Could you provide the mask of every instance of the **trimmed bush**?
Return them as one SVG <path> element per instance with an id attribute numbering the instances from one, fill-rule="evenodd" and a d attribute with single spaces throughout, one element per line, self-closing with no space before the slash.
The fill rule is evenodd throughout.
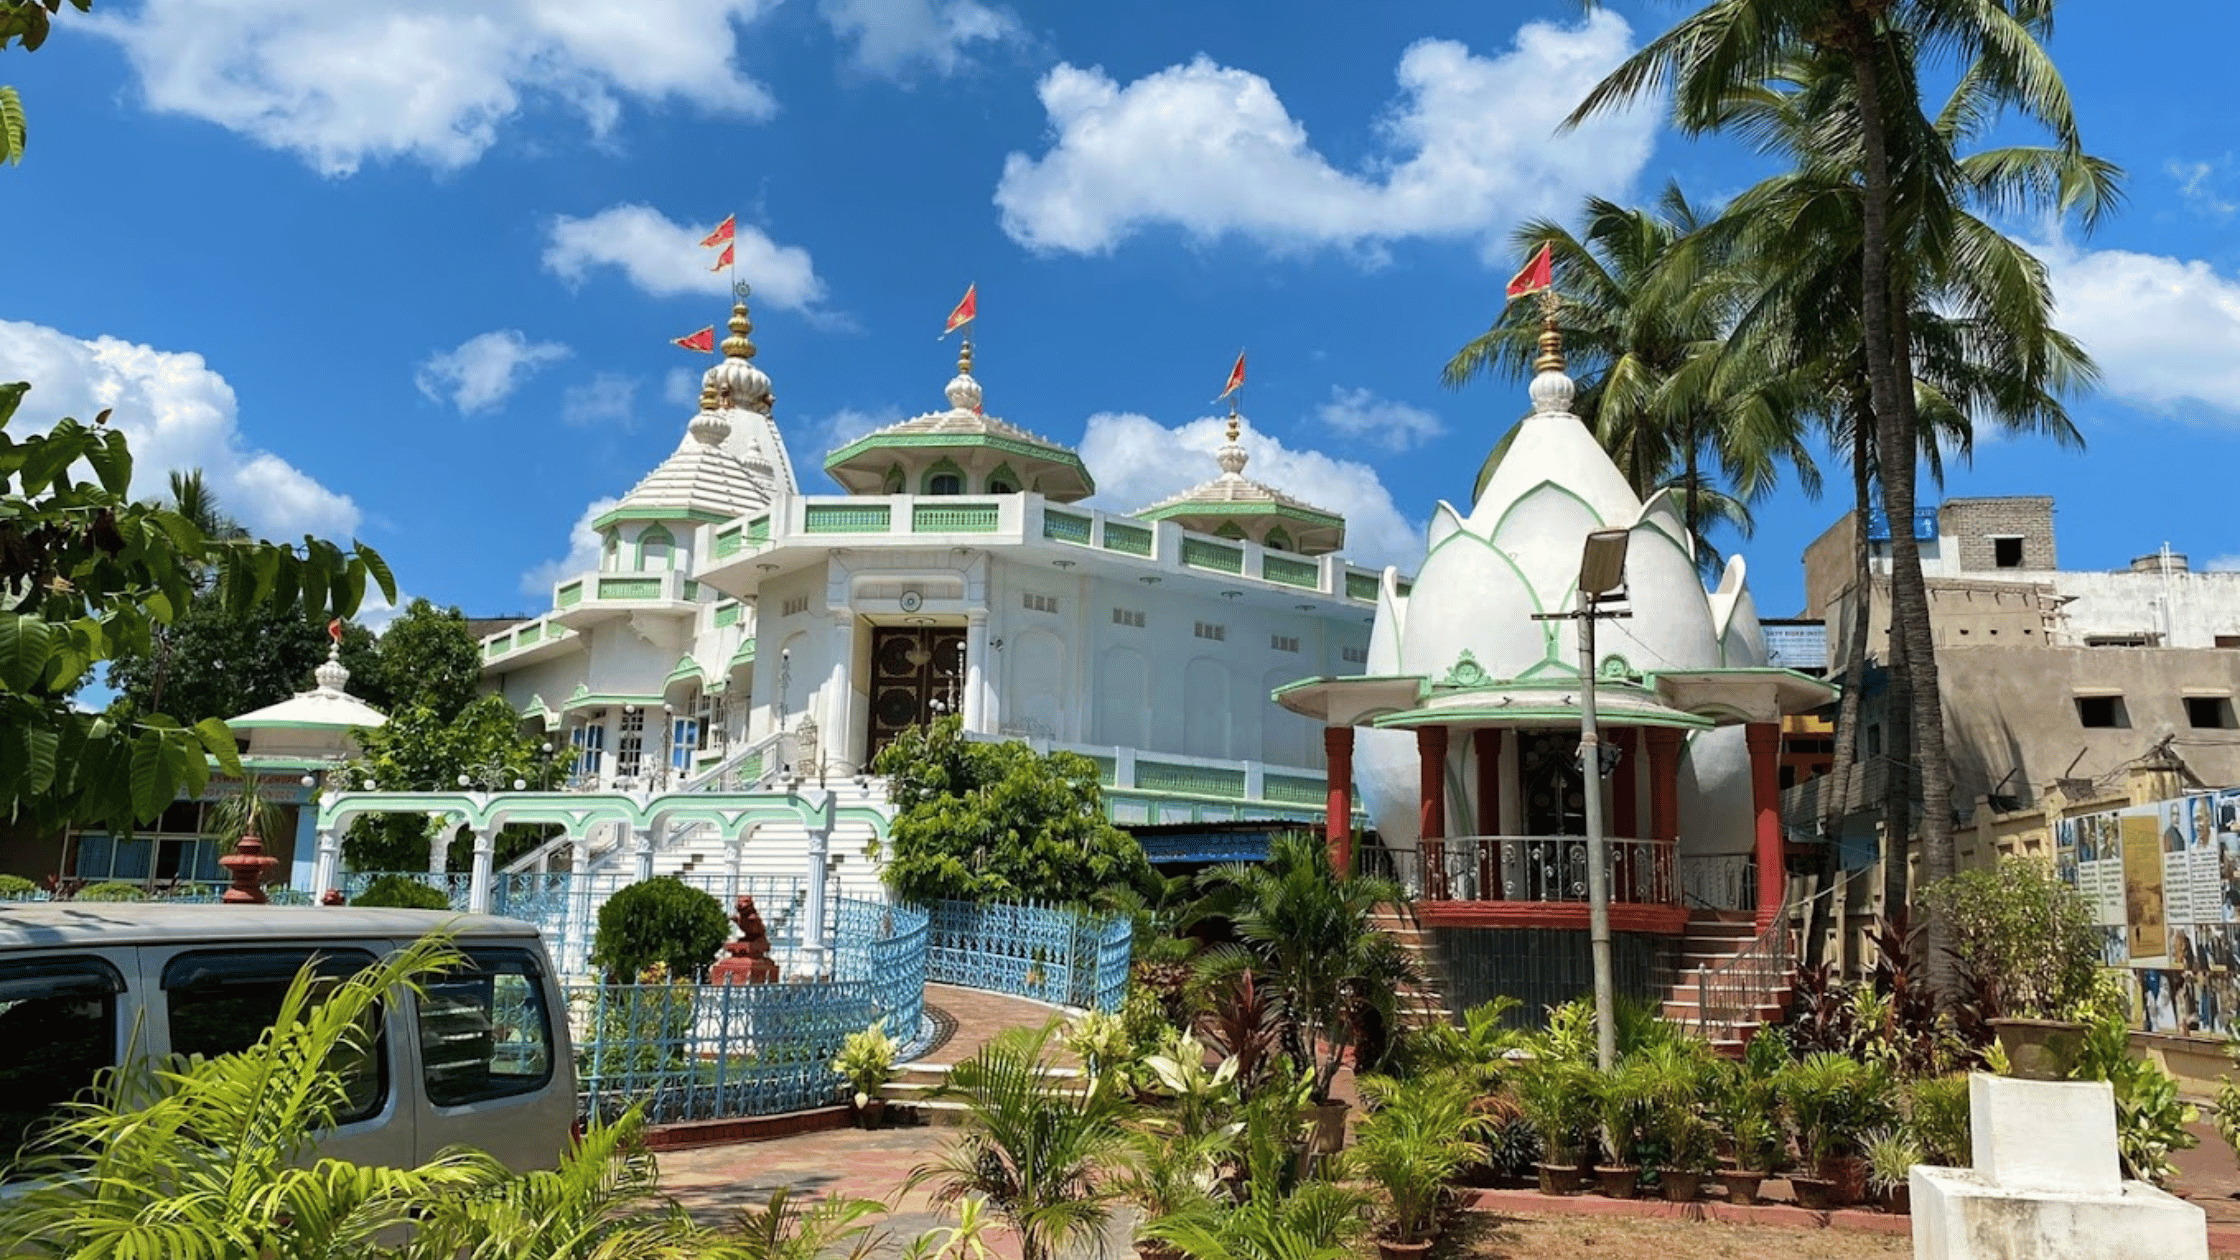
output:
<path id="1" fill-rule="evenodd" d="M 89 885 L 79 890 L 75 895 L 74 900 L 97 902 L 136 902 L 149 900 L 149 894 L 139 885 L 121 881 L 106 881 Z"/>
<path id="2" fill-rule="evenodd" d="M 655 964 L 664 965 L 669 976 L 682 980 L 702 980 L 732 928 L 718 899 L 673 877 L 660 877 L 621 888 L 601 906 L 590 962 L 604 970 L 612 983 L 629 983 Z"/>
<path id="3" fill-rule="evenodd" d="M 21 876 L 9 874 L 0 874 L 0 900 L 13 900 L 26 898 L 37 892 L 37 886 L 34 881 Z"/>
<path id="4" fill-rule="evenodd" d="M 451 909 L 451 900 L 447 893 L 409 875 L 393 873 L 376 877 L 352 902 L 354 906 L 446 910 Z"/>

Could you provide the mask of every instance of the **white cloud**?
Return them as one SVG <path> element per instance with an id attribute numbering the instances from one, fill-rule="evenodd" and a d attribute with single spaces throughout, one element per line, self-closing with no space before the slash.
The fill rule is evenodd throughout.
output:
<path id="1" fill-rule="evenodd" d="M 531 342 L 518 330 L 508 329 L 479 334 L 450 351 L 436 353 L 420 365 L 415 374 L 415 384 L 426 397 L 441 402 L 447 396 L 463 415 L 497 407 L 535 372 L 569 356 L 568 348 L 555 342 Z"/>
<path id="2" fill-rule="evenodd" d="M 2229 217 L 2240 208 L 2240 203 L 2223 199 L 2210 186 L 2211 181 L 2228 163 L 2228 159 L 2212 163 L 2204 161 L 2184 162 L 2173 160 L 2165 163 L 2165 170 L 2178 184 L 2181 197 L 2192 209 L 2219 218 Z"/>
<path id="3" fill-rule="evenodd" d="M 819 11 L 838 37 L 853 44 L 853 61 L 862 70 L 894 78 L 921 62 L 945 76 L 964 66 L 967 47 L 975 43 L 999 43 L 1018 38 L 1023 30 L 1013 14 L 970 0 L 820 0 Z"/>
<path id="4" fill-rule="evenodd" d="M 675 406 L 696 406 L 699 396 L 701 374 L 686 368 L 671 368 L 665 377 L 663 391 L 664 401 Z"/>
<path id="5" fill-rule="evenodd" d="M 2029 246 L 2046 264 L 2056 301 L 2058 325 L 2078 339 L 2099 364 L 2106 393 L 2153 411 L 2210 409 L 2226 419 L 2240 419 L 2240 282 L 2219 273 L 2207 262 L 2118 250 L 2084 251 L 2060 240 Z"/>
<path id="6" fill-rule="evenodd" d="M 753 20 L 775 0 L 386 0 L 374 5 L 324 0 L 146 0 L 121 14 L 92 14 L 82 23 L 120 44 L 136 72 L 148 108 L 210 121 L 270 147 L 295 153 L 325 175 L 348 175 L 368 160 L 409 159 L 446 171 L 471 164 L 496 142 L 500 129 L 533 102 L 572 105 L 600 137 L 618 121 L 623 97 L 654 105 L 675 98 L 709 111 L 761 120 L 776 109 L 769 92 L 735 65 L 736 26 Z"/>
<path id="7" fill-rule="evenodd" d="M 2240 554 L 2228 554 L 2212 558 L 2204 563 L 2203 569 L 2207 571 L 2218 572 L 2240 571 Z"/>
<path id="8" fill-rule="evenodd" d="M 523 574 L 520 583 L 521 592 L 536 603 L 532 606 L 543 607 L 550 600 L 553 586 L 562 580 L 597 568 L 601 558 L 602 540 L 592 524 L 597 518 L 616 507 L 621 499 L 611 496 L 596 499 L 585 508 L 573 526 L 570 535 L 570 549 L 565 556 L 538 564 Z"/>
<path id="9" fill-rule="evenodd" d="M 822 418 L 794 423 L 788 426 L 788 441 L 796 468 L 822 469 L 825 457 L 831 452 L 876 429 L 897 423 L 905 418 L 899 408 L 887 407 L 874 409 L 842 408 Z"/>
<path id="10" fill-rule="evenodd" d="M 1513 221 L 1533 213 L 1569 214 L 1586 191 L 1616 196 L 1647 160 L 1661 112 L 1652 105 L 1596 119 L 1569 134 L 1554 134 L 1562 118 L 1632 47 L 1625 21 L 1603 10 L 1573 28 L 1535 21 L 1520 28 L 1513 49 L 1488 59 L 1453 41 L 1423 40 L 1406 49 L 1396 70 L 1400 96 L 1379 123 L 1380 150 L 1358 171 L 1340 170 L 1318 151 L 1266 78 L 1200 57 L 1120 87 L 1101 69 L 1061 64 L 1045 74 L 1038 89 L 1054 135 L 1048 153 L 1008 155 L 995 197 L 1006 233 L 1033 250 L 1104 253 L 1146 226 L 1171 225 L 1202 241 L 1234 234 L 1279 250 L 1339 247 L 1375 254 L 1386 241 L 1419 236 L 1478 240 L 1490 256 Z"/>
<path id="11" fill-rule="evenodd" d="M 631 428 L 634 421 L 637 383 L 633 378 L 618 373 L 599 372 L 590 381 L 568 386 L 563 392 L 561 414 L 564 423 L 576 427 L 609 424 L 625 429 Z"/>
<path id="12" fill-rule="evenodd" d="M 361 605 L 352 620 L 379 636 L 408 608 L 416 597 L 410 592 L 400 590 L 396 601 L 392 603 L 384 599 L 378 587 L 369 584 Z"/>
<path id="13" fill-rule="evenodd" d="M 1352 389 L 1333 385 L 1330 398 L 1317 409 L 1317 416 L 1323 423 L 1352 438 L 1363 440 L 1393 451 L 1404 450 L 1445 433 L 1444 425 L 1434 413 L 1406 403 L 1379 397 L 1366 388 Z"/>
<path id="14" fill-rule="evenodd" d="M 676 223 L 649 205 L 623 203 L 584 218 L 558 216 L 551 225 L 543 265 L 572 285 L 581 283 L 595 267 L 618 267 L 634 287 L 655 298 L 688 295 L 728 296 L 731 291 L 729 273 L 709 270 L 719 254 L 698 245 L 715 224 L 693 226 Z M 736 273 L 752 284 L 754 301 L 786 309 L 808 309 L 823 299 L 824 287 L 805 248 L 779 245 L 757 228 L 741 223 L 736 230 Z"/>
<path id="15" fill-rule="evenodd" d="M 1373 466 L 1309 450 L 1291 450 L 1274 436 L 1245 427 L 1242 442 L 1251 455 L 1246 475 L 1314 506 L 1343 515 L 1347 522 L 1346 554 L 1364 564 L 1412 566 L 1422 561 L 1425 529 L 1403 517 Z M 1110 510 L 1132 512 L 1219 475 L 1213 454 L 1224 442 L 1226 417 L 1203 417 L 1171 429 L 1137 413 L 1100 413 L 1089 418 L 1079 452 L 1100 487 L 1091 504 Z"/>
<path id="16" fill-rule="evenodd" d="M 136 461 L 131 493 L 142 498 L 163 495 L 170 471 L 200 468 L 223 508 L 259 536 L 286 538 L 308 533 L 345 539 L 359 527 L 362 513 L 350 497 L 332 490 L 276 454 L 250 446 L 240 426 L 234 389 L 196 353 L 167 351 L 106 336 L 85 340 L 37 324 L 0 320 L 0 380 L 27 380 L 34 384 L 16 418 L 17 438 L 69 414 L 89 422 L 102 408 L 114 408 L 110 423 L 126 434 Z"/>

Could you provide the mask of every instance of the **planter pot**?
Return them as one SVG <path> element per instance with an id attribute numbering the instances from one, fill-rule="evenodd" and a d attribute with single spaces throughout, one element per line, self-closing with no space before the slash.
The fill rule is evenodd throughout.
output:
<path id="1" fill-rule="evenodd" d="M 1882 1190 L 1878 1196 L 1882 1209 L 1886 1212 L 1899 1215 L 1910 1215 L 1910 1184 L 1902 1184 Z"/>
<path id="2" fill-rule="evenodd" d="M 1749 1205 L 1757 1203 L 1764 1176 L 1763 1172 L 1728 1169 L 1719 1171 L 1717 1178 L 1725 1189 L 1729 1203 L 1739 1205 Z"/>
<path id="3" fill-rule="evenodd" d="M 1639 1167 L 1622 1165 L 1600 1167 L 1595 1171 L 1600 1192 L 1607 1197 L 1618 1199 L 1636 1199 L 1639 1193 Z"/>
<path id="4" fill-rule="evenodd" d="M 1790 1181 L 1798 1206 L 1815 1211 L 1830 1211 L 1837 1206 L 1832 1183 L 1821 1179 L 1793 1176 Z"/>
<path id="5" fill-rule="evenodd" d="M 1820 1160 L 1816 1169 L 1820 1179 L 1830 1182 L 1832 1195 L 1837 1206 L 1847 1207 L 1862 1203 L 1866 1199 L 1867 1189 L 1868 1165 L 1864 1158 L 1856 1156 L 1827 1157 Z"/>
<path id="6" fill-rule="evenodd" d="M 2035 1019 L 1994 1019 L 1989 1022 L 2016 1078 L 2034 1080 L 2065 1080 L 2076 1064 L 2083 1045 L 2085 1026 L 2075 1022 Z"/>
<path id="7" fill-rule="evenodd" d="M 854 1115 L 856 1126 L 862 1129 L 875 1129 L 882 1126 L 886 1108 L 886 1100 L 879 1098 L 872 1098 L 855 1108 Z"/>
<path id="8" fill-rule="evenodd" d="M 1308 1108 L 1308 1113 L 1311 1118 L 1307 1149 L 1311 1154 L 1336 1154 L 1344 1149 L 1346 1133 L 1345 1124 L 1348 1107 L 1345 1102 L 1331 1102 Z"/>
<path id="9" fill-rule="evenodd" d="M 1382 1260 L 1422 1260 L 1433 1244 L 1428 1240 L 1416 1242 L 1397 1242 L 1380 1238 L 1376 1240 L 1376 1248 Z"/>
<path id="10" fill-rule="evenodd" d="M 1132 1246 L 1140 1260 L 1183 1260 L 1184 1254 L 1180 1248 L 1162 1241 L 1149 1239 L 1137 1239 Z"/>
<path id="11" fill-rule="evenodd" d="M 1703 1178 L 1701 1172 L 1667 1169 L 1659 1169 L 1659 1184 L 1664 1199 L 1673 1202 L 1691 1202 L 1699 1197 Z"/>
<path id="12" fill-rule="evenodd" d="M 1540 1193 L 1553 1196 L 1563 1196 L 1576 1195 L 1584 1189 L 1585 1171 L 1575 1165 L 1561 1165 L 1542 1163 L 1537 1165 Z"/>

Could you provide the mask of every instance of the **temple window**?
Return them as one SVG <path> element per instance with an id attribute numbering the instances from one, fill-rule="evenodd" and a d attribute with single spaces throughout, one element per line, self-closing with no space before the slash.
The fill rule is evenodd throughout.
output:
<path id="1" fill-rule="evenodd" d="M 639 570 L 644 571 L 660 570 L 665 571 L 672 567 L 674 540 L 665 528 L 657 525 L 647 528 L 639 537 Z"/>

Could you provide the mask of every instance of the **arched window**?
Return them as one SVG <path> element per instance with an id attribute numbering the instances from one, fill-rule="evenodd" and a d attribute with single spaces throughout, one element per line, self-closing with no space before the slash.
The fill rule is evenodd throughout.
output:
<path id="1" fill-rule="evenodd" d="M 1220 525 L 1215 531 L 1216 536 L 1227 539 L 1242 540 L 1246 539 L 1246 534 L 1242 527 L 1232 520 Z"/>
<path id="2" fill-rule="evenodd" d="M 640 535 L 638 542 L 638 569 L 642 571 L 666 571 L 672 567 L 674 540 L 671 534 L 661 525 L 648 526 Z"/>
<path id="3" fill-rule="evenodd" d="M 923 481 L 922 493 L 935 496 L 963 495 L 965 482 L 963 469 L 951 460 L 944 458 L 933 464 L 928 470 Z"/>
<path id="4" fill-rule="evenodd" d="M 601 566 L 602 570 L 613 571 L 619 567 L 620 540 L 618 531 L 611 529 L 605 532 Z"/>
<path id="5" fill-rule="evenodd" d="M 903 494 L 906 489 L 906 478 L 901 466 L 897 464 L 890 467 L 885 476 L 883 486 L 883 492 L 892 495 Z"/>
<path id="6" fill-rule="evenodd" d="M 986 485 L 986 492 L 995 495 L 1019 493 L 1020 485 L 1019 478 L 1008 464 L 1003 464 L 990 473 Z"/>
<path id="7" fill-rule="evenodd" d="M 1266 534 L 1263 545 L 1267 550 L 1282 551 L 1293 551 L 1294 547 L 1287 533 L 1280 526 L 1271 528 Z"/>

